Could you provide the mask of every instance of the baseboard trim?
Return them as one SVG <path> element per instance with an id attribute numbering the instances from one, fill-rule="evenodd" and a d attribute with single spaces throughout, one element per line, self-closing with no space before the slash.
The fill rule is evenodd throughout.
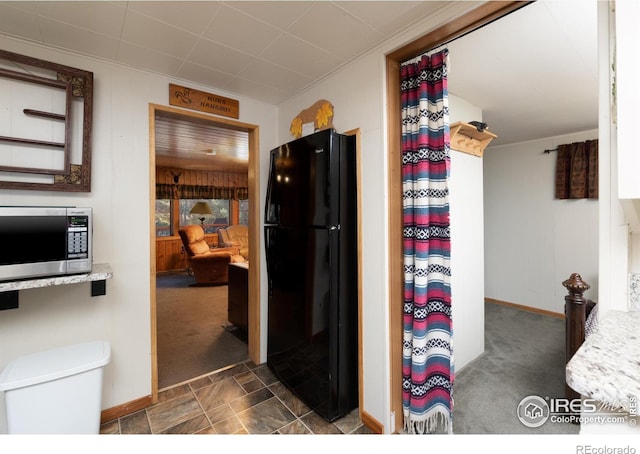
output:
<path id="1" fill-rule="evenodd" d="M 384 434 L 384 429 L 382 424 L 365 411 L 361 410 L 360 415 L 361 420 L 366 427 L 367 427 L 373 432 L 377 434 Z"/>
<path id="2" fill-rule="evenodd" d="M 125 416 L 148 407 L 152 404 L 152 396 L 149 395 L 112 408 L 106 409 L 101 412 L 101 424 L 114 420 L 120 417 Z"/>
<path id="3" fill-rule="evenodd" d="M 532 307 L 518 304 L 499 300 L 491 298 L 485 297 L 485 301 L 488 302 L 500 305 L 514 308 L 542 315 L 551 316 L 556 318 L 565 319 L 565 315 L 563 313 L 559 313 L 542 309 Z"/>

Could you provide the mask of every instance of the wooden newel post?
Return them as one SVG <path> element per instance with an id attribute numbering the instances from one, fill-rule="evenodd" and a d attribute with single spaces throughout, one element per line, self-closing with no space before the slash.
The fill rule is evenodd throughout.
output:
<path id="1" fill-rule="evenodd" d="M 590 288 L 589 284 L 582 279 L 579 273 L 572 273 L 569 279 L 563 281 L 562 285 L 567 289 L 569 293 L 565 298 L 566 343 L 566 364 L 572 357 L 585 340 L 585 330 L 587 311 L 587 299 L 583 298 L 583 293 Z M 579 399 L 581 395 L 565 384 L 565 394 L 567 399 Z"/>

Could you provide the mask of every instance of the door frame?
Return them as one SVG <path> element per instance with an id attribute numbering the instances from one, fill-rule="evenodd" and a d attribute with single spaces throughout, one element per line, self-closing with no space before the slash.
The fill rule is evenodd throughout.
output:
<path id="1" fill-rule="evenodd" d="M 156 254 L 155 231 L 155 192 L 156 180 L 155 139 L 155 112 L 163 112 L 181 116 L 187 119 L 195 119 L 208 122 L 214 127 L 243 131 L 248 134 L 248 176 L 249 210 L 249 253 L 248 294 L 248 356 L 256 364 L 260 364 L 260 340 L 261 336 L 260 299 L 260 267 L 259 252 L 261 248 L 260 238 L 259 149 L 259 127 L 255 125 L 217 117 L 210 115 L 162 105 L 149 103 L 149 178 L 150 222 L 149 228 L 150 248 L 150 291 L 152 394 L 152 403 L 158 402 L 157 326 L 156 293 Z"/>
<path id="2" fill-rule="evenodd" d="M 390 397 L 391 431 L 398 432 L 403 426 L 402 388 L 403 288 L 404 284 L 403 257 L 402 178 L 402 149 L 402 132 L 400 84 L 400 67 L 403 62 L 460 37 L 480 28 L 527 5 L 531 1 L 488 1 L 480 6 L 386 55 L 386 76 L 387 126 L 389 217 L 388 221 L 389 317 L 390 365 Z"/>

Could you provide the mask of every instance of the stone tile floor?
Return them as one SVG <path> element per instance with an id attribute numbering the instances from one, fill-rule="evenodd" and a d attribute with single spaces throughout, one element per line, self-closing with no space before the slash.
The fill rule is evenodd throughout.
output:
<path id="1" fill-rule="evenodd" d="M 368 434 L 372 433 L 360 420 L 357 408 L 346 416 L 331 423 L 316 414 L 279 382 L 266 365 L 257 366 L 248 361 L 163 390 L 159 394 L 158 403 L 137 412 L 103 424 L 100 433 L 105 434 Z"/>

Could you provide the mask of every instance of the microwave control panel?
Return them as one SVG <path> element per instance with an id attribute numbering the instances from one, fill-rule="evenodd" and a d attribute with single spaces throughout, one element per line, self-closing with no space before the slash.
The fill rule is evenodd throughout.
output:
<path id="1" fill-rule="evenodd" d="M 67 239 L 68 251 L 67 249 L 68 258 L 88 258 L 89 238 L 89 220 L 88 216 L 76 215 L 72 215 L 68 217 Z"/>

